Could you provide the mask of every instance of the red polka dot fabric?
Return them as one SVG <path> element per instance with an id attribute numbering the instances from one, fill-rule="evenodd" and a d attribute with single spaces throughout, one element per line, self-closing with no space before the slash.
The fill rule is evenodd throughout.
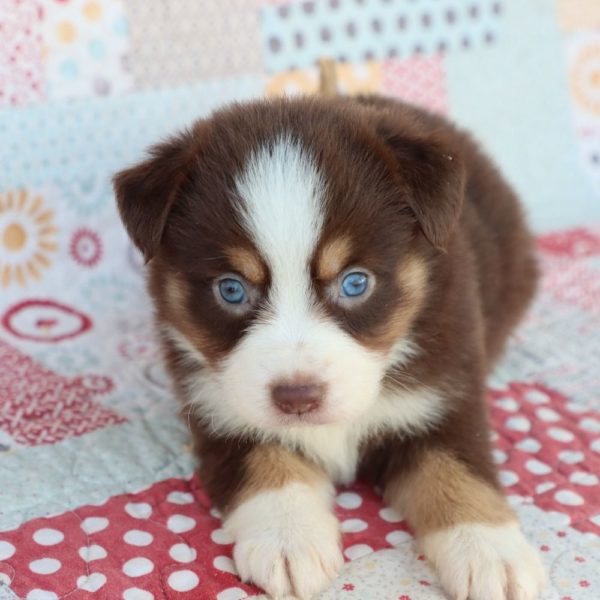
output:
<path id="1" fill-rule="evenodd" d="M 0 534 L 0 571 L 18 595 L 29 600 L 60 598 L 123 598 L 127 600 L 159 598 L 213 598 L 231 600 L 258 593 L 257 588 L 239 582 L 232 558 L 232 544 L 198 479 L 188 480 L 169 479 L 137 493 L 116 496 L 101 504 L 85 506 L 57 516 L 31 520 L 15 530 Z M 521 497 L 545 511 L 563 517 L 563 523 L 594 536 L 600 536 L 600 502 L 598 474 L 600 470 L 600 414 L 570 403 L 560 394 L 539 383 L 512 382 L 504 389 L 492 389 L 488 395 L 495 431 L 495 457 L 507 494 Z M 380 497 L 368 486 L 359 483 L 337 491 L 335 508 L 343 534 L 344 555 L 347 561 L 355 561 L 383 549 L 401 546 L 412 538 L 409 527 L 396 513 L 383 505 Z M 353 592 L 355 583 L 341 583 L 341 591 Z M 579 554 L 574 562 L 584 564 L 591 557 Z M 420 578 L 417 583 L 425 588 L 431 584 L 430 578 Z M 540 545 L 541 553 L 550 551 L 550 546 Z"/>
<path id="2" fill-rule="evenodd" d="M 582 531 L 600 534 L 600 521 L 597 517 L 600 507 L 600 413 L 569 402 L 567 398 L 541 384 L 513 382 L 504 389 L 495 389 L 490 392 L 492 419 L 496 425 L 498 433 L 496 444 L 495 457 L 499 467 L 501 480 L 510 493 L 534 499 L 535 503 L 545 510 L 567 513 L 572 525 Z"/>
<path id="3" fill-rule="evenodd" d="M 12 589 L 22 598 L 91 597 L 101 589 L 101 598 L 220 598 L 242 598 L 259 590 L 239 582 L 232 559 L 232 544 L 196 477 L 189 481 L 170 479 L 135 494 L 119 495 L 100 505 L 89 505 L 54 517 L 32 520 L 16 530 L 0 534 L 0 571 L 12 581 Z M 336 510 L 344 536 L 344 554 L 349 561 L 386 547 L 393 546 L 410 537 L 405 523 L 391 510 L 382 506 L 380 498 L 365 486 L 357 485 L 340 491 L 336 499 Z"/>
<path id="4" fill-rule="evenodd" d="M 0 340 L 0 428 L 10 435 L 16 443 L 28 446 L 44 444 L 53 444 L 71 436 L 80 436 L 100 428 L 125 422 L 123 416 L 95 401 L 95 397 L 110 392 L 114 386 L 113 381 L 107 376 L 88 375 L 79 377 L 65 377 L 42 367 L 26 355 Z M 23 303 L 16 308 L 23 309 L 31 308 L 31 303 Z M 45 308 L 53 303 L 44 302 Z M 58 310 L 66 308 L 55 305 Z M 53 315 L 52 322 L 57 320 Z"/>

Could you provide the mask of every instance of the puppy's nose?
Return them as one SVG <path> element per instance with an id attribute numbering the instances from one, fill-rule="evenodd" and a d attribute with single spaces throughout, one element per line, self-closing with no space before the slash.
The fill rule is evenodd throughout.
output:
<path id="1" fill-rule="evenodd" d="M 283 412 L 289 414 L 304 414 L 316 410 L 321 404 L 324 393 L 324 385 L 320 383 L 309 381 L 311 382 L 285 383 L 276 384 L 272 389 L 272 399 L 275 405 Z"/>

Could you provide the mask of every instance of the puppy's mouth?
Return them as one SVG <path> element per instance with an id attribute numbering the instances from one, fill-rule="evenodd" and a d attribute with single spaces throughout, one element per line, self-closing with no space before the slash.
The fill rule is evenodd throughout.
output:
<path id="1" fill-rule="evenodd" d="M 275 417 L 274 424 L 277 427 L 291 427 L 317 425 L 327 425 L 335 423 L 339 420 L 329 413 L 323 410 L 317 410 L 306 413 L 286 413 L 278 412 Z"/>

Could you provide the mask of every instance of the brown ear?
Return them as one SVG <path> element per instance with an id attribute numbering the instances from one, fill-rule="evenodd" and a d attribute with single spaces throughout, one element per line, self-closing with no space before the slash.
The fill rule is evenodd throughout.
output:
<path id="1" fill-rule="evenodd" d="M 187 177 L 191 160 L 194 156 L 197 145 L 191 132 L 185 132 L 151 148 L 149 152 L 150 156 L 147 160 L 114 176 L 113 183 L 120 215 L 127 231 L 133 242 L 142 252 L 147 262 L 154 256 L 159 246 L 169 213 L 175 201 L 177 194 Z"/>
<path id="2" fill-rule="evenodd" d="M 453 230 L 457 223 L 462 208 L 464 192 L 465 177 L 463 161 L 448 139 L 448 135 L 443 132 L 435 132 L 418 137 L 392 133 L 384 133 L 386 143 L 393 151 L 398 169 L 397 174 L 407 185 L 406 201 L 416 218 L 424 235 L 434 247 L 445 251 Z"/>

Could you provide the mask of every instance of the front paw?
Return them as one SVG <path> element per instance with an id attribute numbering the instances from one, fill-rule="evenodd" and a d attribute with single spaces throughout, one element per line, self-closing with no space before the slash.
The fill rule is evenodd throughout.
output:
<path id="1" fill-rule="evenodd" d="M 424 536 L 422 540 L 424 552 L 437 571 L 442 586 L 453 600 L 528 600 L 534 600 L 538 598 L 545 581 L 545 574 L 540 558 L 526 540 L 516 523 L 499 526 L 479 524 L 463 524 Z"/>
<path id="2" fill-rule="evenodd" d="M 233 556 L 241 581 L 254 583 L 265 590 L 273 598 L 292 596 L 305 600 L 312 598 L 321 591 L 336 577 L 344 562 L 340 545 L 339 523 L 329 508 L 328 494 L 303 484 L 292 484 L 277 490 L 261 492 L 242 503 L 229 515 L 223 525 L 235 541 Z"/>

